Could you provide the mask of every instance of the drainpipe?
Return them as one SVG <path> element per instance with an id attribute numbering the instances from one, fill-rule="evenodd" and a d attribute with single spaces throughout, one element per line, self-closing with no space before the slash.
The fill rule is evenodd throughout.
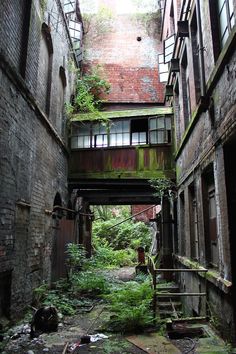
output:
<path id="1" fill-rule="evenodd" d="M 201 92 L 201 96 L 204 97 L 205 97 L 206 92 L 205 81 L 205 72 L 204 57 L 204 53 L 205 47 L 204 49 L 203 44 L 202 30 L 201 21 L 200 2 L 200 0 L 196 0 L 196 10 L 198 29 L 199 47 L 199 55 L 200 73 Z"/>

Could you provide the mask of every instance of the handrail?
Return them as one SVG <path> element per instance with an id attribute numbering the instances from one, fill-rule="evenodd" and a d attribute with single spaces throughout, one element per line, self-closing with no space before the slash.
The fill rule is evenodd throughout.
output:
<path id="1" fill-rule="evenodd" d="M 197 273 L 201 272 L 203 273 L 207 273 L 208 269 L 202 267 L 200 268 L 174 268 L 166 269 L 156 268 L 153 258 L 149 255 L 147 256 L 148 260 L 148 270 L 149 272 L 152 276 L 153 298 L 153 312 L 154 322 L 156 318 L 157 302 L 158 295 L 160 297 L 176 297 L 181 296 L 179 297 L 190 296 L 202 296 L 206 297 L 207 293 L 205 292 L 194 293 L 194 292 L 190 293 L 186 292 L 179 293 L 163 292 L 159 291 L 162 289 L 157 289 L 157 280 L 156 278 L 158 273 L 164 273 L 168 272 L 177 273 L 190 273 L 188 272 Z"/>

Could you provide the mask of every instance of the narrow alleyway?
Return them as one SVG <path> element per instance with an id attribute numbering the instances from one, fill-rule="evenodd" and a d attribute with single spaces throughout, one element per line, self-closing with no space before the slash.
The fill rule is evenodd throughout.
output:
<path id="1" fill-rule="evenodd" d="M 30 337 L 30 324 L 26 319 L 20 324 L 12 328 L 5 339 L 6 345 L 2 352 L 4 354 L 38 354 L 47 353 L 54 354 L 79 353 L 84 354 L 88 353 L 101 354 L 142 354 L 144 353 L 155 354 L 220 353 L 228 353 L 227 345 L 219 338 L 207 324 L 200 324 L 204 331 L 204 336 L 197 331 L 199 324 L 194 324 L 190 326 L 189 337 L 183 336 L 172 335 L 173 340 L 165 327 L 159 328 L 151 326 L 149 330 L 135 334 L 123 334 L 108 332 L 104 325 L 110 316 L 105 301 L 95 299 L 85 306 L 78 307 L 75 315 L 61 318 L 57 332 L 43 333 L 37 337 L 33 338 Z M 108 280 L 118 284 L 129 282 L 135 279 L 135 267 L 123 267 L 123 268 L 112 270 L 106 270 L 103 272 L 106 276 Z M 185 328 L 182 323 L 181 328 Z M 31 319 L 28 315 L 27 320 Z"/>

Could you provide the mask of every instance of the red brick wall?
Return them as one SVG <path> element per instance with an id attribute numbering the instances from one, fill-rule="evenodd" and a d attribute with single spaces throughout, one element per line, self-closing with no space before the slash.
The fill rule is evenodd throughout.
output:
<path id="1" fill-rule="evenodd" d="M 153 206 L 153 208 L 151 208 L 143 212 L 142 214 L 141 212 L 149 207 L 150 207 L 153 205 L 132 205 L 131 208 L 131 214 L 134 215 L 138 213 L 141 213 L 141 214 L 138 215 L 134 218 L 138 221 L 148 222 L 149 220 L 155 218 L 157 213 L 159 213 L 161 209 L 160 210 L 160 206 Z"/>
<path id="2" fill-rule="evenodd" d="M 159 40 L 156 30 L 156 24 L 153 28 L 153 21 L 148 25 L 144 24 L 144 20 L 136 20 L 135 15 L 117 14 L 114 7 L 112 10 L 112 19 L 109 30 L 105 33 L 99 34 L 95 27 L 92 27 L 85 36 L 85 40 L 84 44 L 85 52 L 84 60 L 85 68 L 98 64 L 102 64 L 106 78 L 111 82 L 111 90 L 107 99 L 111 102 L 123 102 L 142 103 L 163 102 L 164 98 L 163 91 L 163 84 L 159 83 L 158 70 L 158 56 L 162 51 L 162 46 Z M 141 37 L 141 41 L 137 41 L 137 37 Z"/>

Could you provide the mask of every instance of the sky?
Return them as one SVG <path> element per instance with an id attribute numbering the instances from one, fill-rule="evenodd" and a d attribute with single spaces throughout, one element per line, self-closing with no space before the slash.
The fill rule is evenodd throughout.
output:
<path id="1" fill-rule="evenodd" d="M 111 4 L 115 7 L 117 15 L 118 14 L 122 14 L 143 13 L 147 13 L 152 12 L 158 9 L 157 0 L 113 0 Z M 102 3 L 107 4 L 107 0 L 80 0 L 80 5 L 82 13 L 95 13 L 97 12 L 99 8 L 99 4 L 102 5 Z"/>

